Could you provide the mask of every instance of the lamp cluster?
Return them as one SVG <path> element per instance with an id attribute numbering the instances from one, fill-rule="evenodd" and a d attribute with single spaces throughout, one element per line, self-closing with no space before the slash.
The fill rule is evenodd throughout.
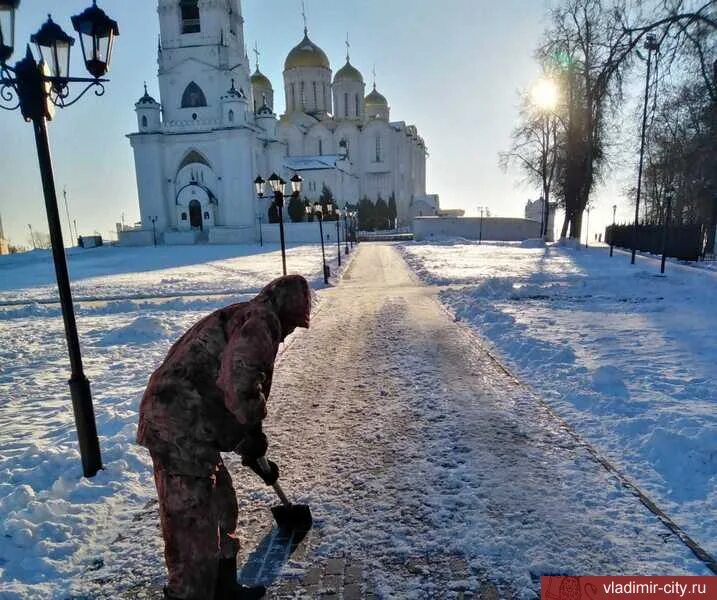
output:
<path id="1" fill-rule="evenodd" d="M 286 188 L 287 182 L 274 172 L 267 180 L 274 194 L 279 193 L 286 196 Z M 292 194 L 299 195 L 301 191 L 303 182 L 303 178 L 296 173 L 290 180 Z M 267 181 L 260 176 L 258 176 L 255 181 L 255 187 L 258 198 L 265 198 L 266 185 Z"/>
<path id="2" fill-rule="evenodd" d="M 118 24 L 96 5 L 96 0 L 81 13 L 70 18 L 73 28 L 79 35 L 85 66 L 92 78 L 70 78 L 70 58 L 75 39 L 69 35 L 48 14 L 48 19 L 30 39 L 37 51 L 40 63 L 35 60 L 28 43 L 25 57 L 13 68 L 6 64 L 15 49 L 15 33 L 16 13 L 21 0 L 0 0 L 0 68 L 2 75 L 0 82 L 0 94 L 7 103 L 14 98 L 8 88 L 14 89 L 26 119 L 30 120 L 38 106 L 48 99 L 56 106 L 64 107 L 74 102 L 65 102 L 69 93 L 67 84 L 75 82 L 90 84 L 75 100 L 79 99 L 90 87 L 98 87 L 97 95 L 104 93 L 102 77 L 109 71 L 114 41 L 119 34 Z M 52 114 L 50 110 L 44 109 L 44 117 L 51 118 Z"/>
<path id="3" fill-rule="evenodd" d="M 114 40 L 119 34 L 117 22 L 111 19 L 93 2 L 91 6 L 71 19 L 75 31 L 79 34 L 85 65 L 92 78 L 70 78 L 70 55 L 75 39 L 69 35 L 48 15 L 48 19 L 29 40 L 37 49 L 38 61 L 33 55 L 29 43 L 24 57 L 13 66 L 7 64 L 15 49 L 16 12 L 21 0 L 0 0 L 0 108 L 11 111 L 20 108 L 23 118 L 33 125 L 59 295 L 69 354 L 71 373 L 69 383 L 84 475 L 91 478 L 103 467 L 93 408 L 90 384 L 85 376 L 77 328 L 58 208 L 56 190 L 46 122 L 54 116 L 54 107 L 65 107 L 75 103 L 91 88 L 95 88 L 95 94 L 101 96 L 104 92 L 102 77 L 108 72 Z M 68 101 L 70 83 L 86 83 L 86 87 L 72 101 Z"/>

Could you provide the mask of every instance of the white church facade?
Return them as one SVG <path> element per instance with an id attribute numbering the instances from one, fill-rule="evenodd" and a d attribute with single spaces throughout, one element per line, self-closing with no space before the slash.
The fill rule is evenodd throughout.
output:
<path id="1" fill-rule="evenodd" d="M 372 201 L 395 199 L 399 225 L 409 225 L 426 194 L 426 147 L 415 126 L 391 119 L 389 102 L 375 87 L 366 95 L 364 78 L 346 56 L 346 64 L 333 75 L 328 55 L 310 40 L 306 27 L 302 41 L 288 53 L 284 67 L 285 113 L 278 117 L 274 111 L 274 85 L 256 68 L 252 75 L 246 49 L 240 0 L 159 0 L 160 39 L 158 54 L 159 103 L 146 92 L 135 105 L 138 130 L 128 136 L 134 152 L 141 221 L 135 230 L 122 232 L 122 243 L 151 243 L 154 236 L 164 243 L 254 243 L 258 237 L 258 224 L 267 220 L 268 201 L 256 198 L 253 182 L 258 175 L 266 178 L 274 171 L 287 180 L 298 172 L 304 179 L 302 197 L 315 201 L 327 185 L 339 205 L 358 203 L 364 196 Z"/>

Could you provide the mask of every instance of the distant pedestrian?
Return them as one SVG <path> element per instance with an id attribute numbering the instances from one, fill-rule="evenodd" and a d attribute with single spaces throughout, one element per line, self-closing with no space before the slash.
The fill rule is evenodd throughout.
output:
<path id="1" fill-rule="evenodd" d="M 309 328 L 311 303 L 309 286 L 302 276 L 287 276 L 275 280 L 250 302 L 232 305 L 214 312 L 189 329 L 173 346 L 164 361 L 151 377 L 141 403 L 137 442 L 149 450 L 153 462 L 168 575 L 165 598 L 182 600 L 230 600 L 262 597 L 265 589 L 240 586 L 236 580 L 238 543 L 236 532 L 238 506 L 230 475 L 222 461 L 220 452 L 237 452 L 243 456 L 243 464 L 251 468 L 270 486 L 278 479 L 278 468 L 271 462 L 271 473 L 263 472 L 256 461 L 266 453 L 268 443 L 261 427 L 272 382 L 274 360 L 280 343 L 298 327 Z"/>

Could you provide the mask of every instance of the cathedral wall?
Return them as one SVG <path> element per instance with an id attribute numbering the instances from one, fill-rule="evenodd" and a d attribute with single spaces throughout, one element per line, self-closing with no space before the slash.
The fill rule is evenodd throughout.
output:
<path id="1" fill-rule="evenodd" d="M 303 155 L 311 156 L 314 155 L 330 155 L 337 154 L 338 149 L 334 141 L 334 137 L 331 131 L 321 124 L 316 124 L 304 137 L 304 142 Z"/>
<path id="2" fill-rule="evenodd" d="M 221 216 L 221 220 L 219 224 L 230 227 L 247 227 L 255 225 L 256 200 L 253 182 L 258 174 L 258 167 L 255 163 L 252 148 L 255 135 L 251 129 L 227 131 L 218 136 L 217 146 L 219 150 L 218 167 L 223 179 L 219 182 L 221 191 L 219 212 Z"/>
<path id="3" fill-rule="evenodd" d="M 171 227 L 170 221 L 165 201 L 164 186 L 165 172 L 163 166 L 163 160 L 160 143 L 161 136 L 152 136 L 137 135 L 131 138 L 132 147 L 133 145 L 138 194 L 140 201 L 140 220 L 144 229 L 152 229 L 151 217 L 157 217 L 156 228 L 160 233 Z"/>

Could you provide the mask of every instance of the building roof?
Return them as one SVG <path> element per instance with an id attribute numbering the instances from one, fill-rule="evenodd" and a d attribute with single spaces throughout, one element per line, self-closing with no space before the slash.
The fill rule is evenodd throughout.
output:
<path id="1" fill-rule="evenodd" d="M 285 64 L 285 70 L 297 68 L 323 68 L 330 69 L 330 63 L 328 58 L 324 51 L 309 39 L 307 30 L 305 28 L 305 34 L 303 40 L 291 50 L 286 59 Z"/>
<path id="2" fill-rule="evenodd" d="M 145 82 L 144 87 L 144 95 L 138 100 L 137 104 L 157 104 L 156 100 L 148 94 L 147 86 Z"/>
<path id="3" fill-rule="evenodd" d="M 273 90 L 272 84 L 268 78 L 264 74 L 259 71 L 258 66 L 256 70 L 251 77 L 251 84 L 256 87 L 263 87 L 268 89 Z"/>
<path id="4" fill-rule="evenodd" d="M 367 108 L 372 107 L 388 107 L 389 105 L 387 99 L 382 94 L 378 92 L 375 85 L 372 92 L 366 96 L 365 101 Z"/>
<path id="5" fill-rule="evenodd" d="M 364 81 L 363 77 L 359 70 L 352 65 L 348 59 L 346 63 L 336 74 L 334 78 L 334 82 L 341 81 L 353 81 L 363 83 Z"/>
<path id="6" fill-rule="evenodd" d="M 284 157 L 284 166 L 290 170 L 299 172 L 302 171 L 329 170 L 339 168 L 338 163 L 342 161 L 342 157 L 338 155 L 322 155 L 318 156 L 306 156 Z"/>

